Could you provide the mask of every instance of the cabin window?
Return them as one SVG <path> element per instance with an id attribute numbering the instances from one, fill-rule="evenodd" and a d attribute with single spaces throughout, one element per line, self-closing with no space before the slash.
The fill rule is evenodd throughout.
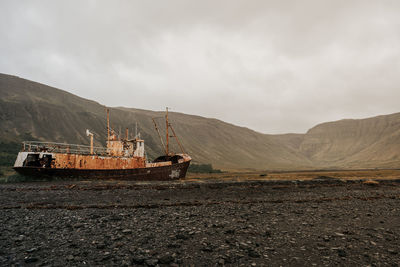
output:
<path id="1" fill-rule="evenodd" d="M 40 163 L 42 167 L 46 167 L 46 168 L 50 167 L 52 160 L 52 155 L 50 154 L 45 154 L 40 162 Z"/>
<path id="2" fill-rule="evenodd" d="M 39 167 L 41 166 L 39 160 L 39 154 L 28 154 L 26 159 L 24 163 L 24 166 L 32 166 Z"/>

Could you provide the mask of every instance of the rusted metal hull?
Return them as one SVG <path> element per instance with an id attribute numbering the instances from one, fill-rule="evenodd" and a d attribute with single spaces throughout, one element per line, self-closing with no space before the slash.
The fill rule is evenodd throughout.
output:
<path id="1" fill-rule="evenodd" d="M 49 178 L 53 177 L 62 178 L 95 179 L 110 179 L 133 180 L 175 180 L 184 178 L 190 163 L 190 161 L 185 161 L 183 162 L 165 166 L 149 167 L 129 169 L 84 169 L 68 168 L 68 169 L 26 166 L 22 167 L 14 167 L 15 171 L 22 175 L 39 178 Z"/>

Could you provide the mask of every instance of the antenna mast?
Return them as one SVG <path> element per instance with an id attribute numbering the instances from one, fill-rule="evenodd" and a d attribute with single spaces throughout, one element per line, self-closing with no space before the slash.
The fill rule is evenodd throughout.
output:
<path id="1" fill-rule="evenodd" d="M 169 155 L 169 134 L 168 127 L 169 129 L 168 114 L 168 107 L 166 107 L 166 117 L 165 115 L 166 119 L 166 155 Z"/>

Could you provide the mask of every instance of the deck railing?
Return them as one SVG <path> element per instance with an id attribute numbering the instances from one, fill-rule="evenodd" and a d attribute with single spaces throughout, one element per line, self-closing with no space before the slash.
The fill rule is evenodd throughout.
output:
<path id="1" fill-rule="evenodd" d="M 24 141 L 22 150 L 26 152 L 41 152 L 60 153 L 83 154 L 90 154 L 90 146 L 73 144 L 60 143 L 48 142 L 28 141 Z M 93 147 L 93 154 L 98 155 L 107 155 L 107 148 L 103 147 Z"/>

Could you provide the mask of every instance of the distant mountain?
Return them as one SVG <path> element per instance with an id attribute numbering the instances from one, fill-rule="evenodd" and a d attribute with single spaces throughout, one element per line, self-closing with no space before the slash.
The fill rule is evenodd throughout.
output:
<path id="1" fill-rule="evenodd" d="M 366 119 L 352 120 L 343 120 L 321 124 L 314 127 L 307 132 L 299 146 L 299 151 L 312 161 L 324 166 L 329 166 L 341 168 L 350 168 L 367 167 L 371 168 L 378 167 L 395 167 L 400 168 L 400 113 L 385 115 Z"/>
<path id="2" fill-rule="evenodd" d="M 247 128 L 235 126 L 216 119 L 170 112 L 171 122 L 187 153 L 189 153 L 197 163 L 212 163 L 215 167 L 225 169 L 256 169 L 260 170 L 275 169 L 353 168 L 400 167 L 400 113 L 361 120 L 345 120 L 317 125 L 305 134 L 268 135 L 259 133 Z M 89 129 L 94 132 L 96 145 L 104 145 L 106 137 L 106 107 L 94 101 L 85 99 L 59 89 L 13 76 L 0 74 L 0 142 L 6 143 L 22 141 L 24 139 L 85 144 L 89 143 L 84 130 Z M 120 107 L 110 108 L 111 124 L 115 130 L 124 133 L 127 126 L 132 134 L 137 121 L 142 138 L 144 138 L 149 158 L 153 158 L 162 153 L 161 145 L 151 118 L 158 118 L 160 130 L 165 131 L 165 126 L 162 119 L 164 112 L 160 112 Z M 179 153 L 178 145 L 173 145 L 173 149 Z"/>
<path id="3" fill-rule="evenodd" d="M 94 101 L 88 100 L 55 88 L 13 76 L 0 74 L 0 142 L 20 141 L 30 135 L 36 140 L 88 144 L 89 142 L 84 130 L 89 129 L 94 132 L 97 145 L 104 145 L 106 137 L 106 107 Z M 194 161 L 200 163 L 212 163 L 216 168 L 231 169 L 265 169 L 272 168 L 283 169 L 312 167 L 311 163 L 300 153 L 282 143 L 276 141 L 273 137 L 259 133 L 249 129 L 232 125 L 218 120 L 172 112 L 170 116 L 171 122 L 187 153 L 191 155 Z M 110 116 L 111 124 L 118 133 L 120 127 L 123 133 L 126 126 L 132 132 L 137 121 L 141 135 L 145 142 L 150 159 L 162 153 L 160 141 L 153 125 L 152 117 L 161 118 L 166 113 L 119 107 L 110 108 Z M 162 119 L 158 119 L 160 129 L 165 132 L 165 124 Z M 179 153 L 179 148 L 174 144 L 173 149 Z"/>

